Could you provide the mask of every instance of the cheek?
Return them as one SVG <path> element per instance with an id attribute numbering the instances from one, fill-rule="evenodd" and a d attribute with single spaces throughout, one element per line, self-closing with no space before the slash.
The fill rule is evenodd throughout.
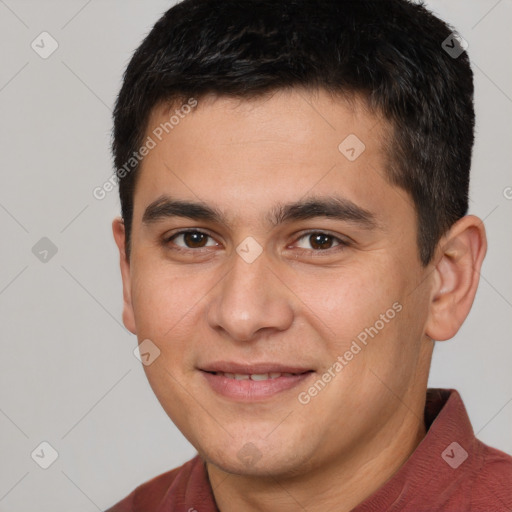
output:
<path id="1" fill-rule="evenodd" d="M 297 291 L 297 295 L 304 306 L 302 312 L 322 335 L 325 340 L 330 340 L 330 348 L 338 354 L 362 332 L 377 323 L 382 331 L 380 315 L 384 314 L 386 319 L 395 317 L 396 305 L 393 310 L 393 304 L 403 298 L 404 280 L 395 275 L 394 269 L 384 265 L 365 265 L 362 263 L 316 273 L 308 276 L 297 274 L 291 288 Z"/>
<path id="2" fill-rule="evenodd" d="M 179 275 L 180 269 L 171 269 L 161 262 L 151 261 L 146 262 L 142 261 L 133 271 L 133 278 L 132 297 L 135 320 L 139 337 L 143 337 L 162 341 L 169 337 L 180 339 L 176 334 L 186 328 L 193 320 L 194 315 L 209 288 L 202 280 L 191 276 L 187 276 L 184 270 Z"/>

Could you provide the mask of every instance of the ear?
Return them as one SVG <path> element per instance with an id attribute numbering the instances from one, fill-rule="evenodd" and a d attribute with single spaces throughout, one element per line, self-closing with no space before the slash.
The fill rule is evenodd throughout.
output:
<path id="1" fill-rule="evenodd" d="M 487 244 L 485 230 L 482 220 L 475 216 L 469 215 L 457 221 L 439 243 L 436 252 L 433 285 L 430 302 L 429 315 L 427 320 L 425 334 L 434 340 L 443 341 L 452 338 L 457 332 L 468 315 L 474 300 L 479 281 L 481 266 L 487 250 Z"/>
<path id="2" fill-rule="evenodd" d="M 131 294 L 131 280 L 130 263 L 126 256 L 125 243 L 125 230 L 124 221 L 119 216 L 112 221 L 113 235 L 120 254 L 120 265 L 123 287 L 123 323 L 128 330 L 134 334 L 136 334 L 136 329 L 133 310 Z"/>

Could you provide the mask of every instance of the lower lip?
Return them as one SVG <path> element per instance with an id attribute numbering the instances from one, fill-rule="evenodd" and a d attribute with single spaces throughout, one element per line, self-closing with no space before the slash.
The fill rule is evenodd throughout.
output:
<path id="1" fill-rule="evenodd" d="M 310 372 L 289 376 L 282 376 L 272 379 L 257 381 L 251 379 L 239 380 L 203 371 L 201 372 L 210 386 L 215 392 L 225 397 L 242 401 L 255 401 L 271 397 L 281 392 L 292 389 L 302 383 L 311 376 L 315 372 Z"/>

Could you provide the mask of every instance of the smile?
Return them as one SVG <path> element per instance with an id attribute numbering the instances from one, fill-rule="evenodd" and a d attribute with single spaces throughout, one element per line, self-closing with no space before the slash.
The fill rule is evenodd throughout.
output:
<path id="1" fill-rule="evenodd" d="M 274 372 L 270 373 L 252 374 L 245 374 L 222 372 L 215 372 L 215 375 L 219 375 L 223 376 L 227 378 L 238 380 L 249 380 L 260 381 L 279 378 L 280 376 L 286 377 L 290 377 L 298 374 L 288 373 Z"/>
<path id="2" fill-rule="evenodd" d="M 200 372 L 209 388 L 215 395 L 232 400 L 240 402 L 255 402 L 267 400 L 303 384 L 305 380 L 310 378 L 316 373 L 312 370 L 304 370 L 295 372 L 263 371 L 247 373 L 241 372 L 239 369 L 236 373 L 227 371 L 211 371 L 201 370 Z"/>

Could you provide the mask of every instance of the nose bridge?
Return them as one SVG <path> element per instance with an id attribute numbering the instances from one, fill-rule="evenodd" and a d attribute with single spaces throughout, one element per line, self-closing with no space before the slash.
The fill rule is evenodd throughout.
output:
<path id="1" fill-rule="evenodd" d="M 251 240 L 242 242 L 231 256 L 229 264 L 231 268 L 222 281 L 214 300 L 209 309 L 209 322 L 212 328 L 221 328 L 228 333 L 232 338 L 240 340 L 249 340 L 254 337 L 255 333 L 263 329 L 284 330 L 291 323 L 293 316 L 286 289 L 275 276 L 268 257 L 262 249 L 258 249 Z"/>

